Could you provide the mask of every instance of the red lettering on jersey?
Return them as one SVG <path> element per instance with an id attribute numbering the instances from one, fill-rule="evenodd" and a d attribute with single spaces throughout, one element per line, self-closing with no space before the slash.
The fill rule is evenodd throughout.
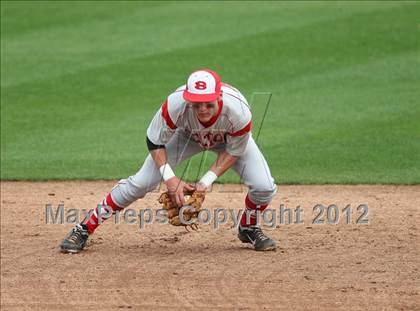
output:
<path id="1" fill-rule="evenodd" d="M 221 134 L 223 133 L 216 133 L 213 138 L 213 141 L 219 143 L 223 143 L 224 141 L 224 135 Z"/>
<path id="2" fill-rule="evenodd" d="M 197 132 L 192 134 L 192 136 L 193 140 L 197 142 L 200 146 L 206 149 L 209 149 L 213 147 L 217 144 L 225 143 L 224 134 L 220 132 L 216 132 L 214 133 L 210 131 L 207 132 Z"/>

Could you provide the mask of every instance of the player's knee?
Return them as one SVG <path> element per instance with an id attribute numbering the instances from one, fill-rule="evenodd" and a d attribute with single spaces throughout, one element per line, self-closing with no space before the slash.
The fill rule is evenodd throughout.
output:
<path id="1" fill-rule="evenodd" d="M 147 192 L 145 188 L 140 185 L 136 184 L 131 176 L 129 178 L 120 180 L 114 187 L 111 192 L 114 200 L 117 205 L 122 207 L 126 207 L 133 202 L 140 198 L 144 197 Z"/>
<path id="2" fill-rule="evenodd" d="M 277 191 L 277 189 L 276 185 L 272 182 L 273 183 L 269 183 L 255 186 L 249 189 L 249 196 L 252 201 L 256 204 L 268 204 L 271 202 Z"/>

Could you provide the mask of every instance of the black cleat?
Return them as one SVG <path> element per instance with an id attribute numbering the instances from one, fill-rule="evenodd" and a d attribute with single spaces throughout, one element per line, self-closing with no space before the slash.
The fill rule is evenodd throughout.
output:
<path id="1" fill-rule="evenodd" d="M 66 236 L 62 242 L 60 246 L 62 252 L 69 253 L 77 253 L 81 251 L 85 246 L 89 236 L 89 234 L 85 226 L 80 224 L 77 224 Z"/>
<path id="2" fill-rule="evenodd" d="M 243 227 L 239 226 L 238 238 L 244 243 L 251 243 L 256 251 L 276 250 L 276 242 L 272 239 L 267 236 L 262 232 L 261 228 L 257 226 Z"/>

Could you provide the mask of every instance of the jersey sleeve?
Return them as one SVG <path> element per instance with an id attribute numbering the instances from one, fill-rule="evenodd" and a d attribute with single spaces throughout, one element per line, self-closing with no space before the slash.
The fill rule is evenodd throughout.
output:
<path id="1" fill-rule="evenodd" d="M 147 136 L 152 143 L 158 145 L 165 145 L 170 139 L 175 132 L 177 128 L 177 122 L 184 108 L 182 103 L 176 101 L 170 95 L 165 101 L 155 115 L 150 124 L 147 130 Z"/>
<path id="2" fill-rule="evenodd" d="M 239 156 L 243 154 L 247 146 L 249 139 L 251 135 L 252 123 L 252 115 L 250 110 L 247 105 L 241 105 L 241 109 L 239 109 L 233 113 L 232 124 L 232 128 L 231 132 L 227 133 L 226 144 L 226 151 L 230 154 L 234 156 Z"/>

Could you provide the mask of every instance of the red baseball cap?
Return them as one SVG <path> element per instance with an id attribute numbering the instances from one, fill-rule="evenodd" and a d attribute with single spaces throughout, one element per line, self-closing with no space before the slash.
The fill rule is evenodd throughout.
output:
<path id="1" fill-rule="evenodd" d="M 183 97 L 186 101 L 191 102 L 210 102 L 216 100 L 220 94 L 221 86 L 221 81 L 219 75 L 213 71 L 208 69 L 200 69 L 200 70 L 193 72 L 189 77 L 187 81 L 186 88 L 183 93 Z"/>

